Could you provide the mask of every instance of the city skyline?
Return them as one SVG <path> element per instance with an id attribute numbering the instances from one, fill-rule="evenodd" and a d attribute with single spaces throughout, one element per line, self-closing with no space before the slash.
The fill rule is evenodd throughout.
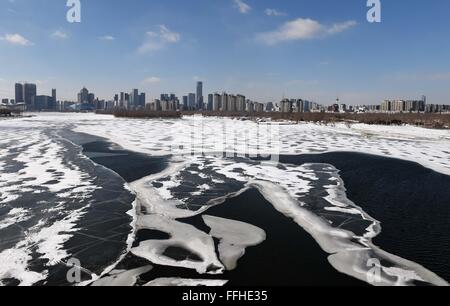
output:
<path id="1" fill-rule="evenodd" d="M 450 94 L 447 86 L 450 80 L 450 64 L 447 59 L 450 48 L 450 43 L 444 39 L 448 34 L 450 22 L 445 15 L 450 3 L 444 2 L 409 1 L 407 6 L 400 1 L 383 1 L 383 18 L 381 24 L 369 24 L 366 19 L 366 1 L 352 0 L 344 3 L 304 1 L 239 1 L 240 5 L 235 1 L 172 1 L 162 4 L 154 1 L 82 1 L 82 23 L 70 25 L 66 20 L 65 0 L 57 4 L 52 1 L 7 0 L 0 2 L 0 49 L 3 55 L 0 59 L 0 97 L 14 99 L 14 83 L 24 81 L 37 84 L 41 94 L 50 94 L 52 88 L 57 88 L 59 99 L 76 101 L 79 89 L 85 85 L 95 92 L 100 99 L 110 100 L 115 93 L 135 88 L 147 93 L 149 102 L 158 97 L 161 92 L 172 92 L 181 97 L 194 91 L 192 84 L 200 81 L 204 82 L 203 92 L 241 92 L 259 102 L 278 102 L 284 97 L 300 97 L 323 104 L 331 104 L 338 96 L 348 104 L 376 104 L 385 99 L 415 99 L 425 94 L 432 104 L 449 104 Z"/>
<path id="2" fill-rule="evenodd" d="M 37 84 L 27 83 L 16 83 L 14 88 L 15 94 L 15 99 L 1 99 L 1 107 L 17 111 L 56 111 L 60 112 L 73 111 L 96 111 L 117 112 L 128 111 L 173 112 L 192 111 L 220 113 L 228 114 L 239 113 L 244 114 L 269 112 L 294 113 L 308 113 L 312 112 L 329 113 L 450 113 L 450 104 L 427 104 L 427 98 L 424 94 L 420 99 L 401 99 L 393 100 L 385 99 L 379 104 L 366 104 L 350 105 L 337 98 L 332 104 L 322 104 L 302 98 L 285 97 L 281 100 L 264 103 L 250 99 L 239 93 L 216 92 L 203 95 L 203 82 L 199 81 L 196 84 L 196 93 L 189 93 L 180 99 L 175 93 L 161 93 L 159 98 L 148 101 L 146 93 L 134 88 L 130 93 L 122 92 L 114 94 L 112 99 L 99 99 L 94 92 L 90 92 L 85 86 L 77 93 L 77 101 L 57 100 L 57 88 L 52 88 L 51 95 L 38 95 Z"/>

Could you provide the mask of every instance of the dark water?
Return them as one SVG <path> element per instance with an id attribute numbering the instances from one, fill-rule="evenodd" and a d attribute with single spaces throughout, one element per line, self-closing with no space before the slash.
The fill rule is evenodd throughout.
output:
<path id="1" fill-rule="evenodd" d="M 364 154 L 352 153 L 329 153 L 319 155 L 281 156 L 281 162 L 297 164 L 312 163 L 330 163 L 340 170 L 340 175 L 345 183 L 348 198 L 359 206 L 370 215 L 381 222 L 382 230 L 381 234 L 373 242 L 386 251 L 418 263 L 450 282 L 450 177 L 426 168 L 416 163 Z"/>
<path id="2" fill-rule="evenodd" d="M 205 214 L 249 223 L 264 229 L 268 238 L 258 246 L 247 248 L 246 253 L 239 261 L 236 269 L 232 271 L 226 271 L 221 275 L 198 275 L 194 270 L 154 265 L 154 269 L 140 277 L 140 284 L 144 284 L 157 278 L 164 277 L 175 277 L 200 279 L 222 279 L 229 280 L 226 286 L 365 286 L 365 283 L 340 273 L 333 269 L 327 260 L 328 255 L 322 251 L 312 237 L 296 224 L 273 208 L 256 189 L 251 189 L 236 197 L 228 199 L 224 204 L 216 206 L 208 210 Z M 117 268 L 122 269 L 129 269 L 136 268 L 149 263 L 144 260 L 130 254 Z M 148 239 L 166 239 L 165 234 L 154 231 L 142 231 L 137 235 L 136 246 L 140 241 Z M 201 216 L 178 220 L 192 225 L 201 230 L 209 233 L 209 229 L 204 223 Z M 182 259 L 188 258 L 195 259 L 195 254 L 187 254 L 183 249 L 175 250 L 169 252 L 170 257 Z M 217 250 L 218 241 L 215 240 Z"/>
<path id="3" fill-rule="evenodd" d="M 373 217 L 381 222 L 383 231 L 374 241 L 376 245 L 389 252 L 421 264 L 445 279 L 450 281 L 450 240 L 448 236 L 450 228 L 450 177 L 425 168 L 415 163 L 363 154 L 353 153 L 328 153 L 317 155 L 281 156 L 281 162 L 301 165 L 305 163 L 328 163 L 339 169 L 350 199 Z M 205 214 L 247 222 L 266 230 L 267 240 L 259 246 L 248 248 L 245 256 L 241 258 L 235 271 L 227 272 L 221 277 L 230 280 L 229 285 L 365 285 L 359 281 L 335 271 L 328 263 L 327 256 L 310 236 L 292 221 L 279 213 L 261 196 L 257 190 L 251 189 L 237 197 L 229 199 L 223 204 L 209 209 Z M 128 182 L 156 173 L 164 169 L 167 164 L 165 158 L 155 158 L 113 147 L 108 143 L 97 139 L 92 142 L 83 144 L 85 153 L 98 163 L 118 173 Z M 142 276 L 140 283 L 144 283 L 159 277 L 174 277 L 199 278 L 195 271 L 179 268 L 156 266 L 153 270 Z M 141 266 L 149 262 L 129 254 L 124 261 L 118 265 L 117 269 L 129 269 Z M 136 244 L 140 241 L 148 239 L 165 239 L 165 234 L 153 231 L 140 231 L 137 236 Z M 200 216 L 183 220 L 208 233 L 209 228 L 205 226 Z M 170 250 L 174 255 L 189 256 L 193 254 L 182 254 L 180 250 Z M 91 152 L 102 152 L 103 156 L 92 155 Z M 211 276 L 201 276 L 201 278 L 211 278 Z"/>
<path id="4" fill-rule="evenodd" d="M 266 241 L 255 247 L 246 248 L 246 254 L 240 259 L 236 270 L 225 272 L 224 277 L 230 280 L 228 285 L 235 286 L 355 286 L 365 285 L 364 283 L 338 272 L 332 268 L 327 259 L 328 255 L 318 246 L 315 240 L 292 220 L 275 210 L 271 204 L 255 189 L 251 189 L 237 197 L 228 199 L 224 204 L 210 208 L 205 214 L 249 223 L 265 230 L 267 237 Z M 182 221 L 196 225 L 194 226 L 209 233 L 209 228 L 202 223 L 201 216 Z"/>
<path id="5" fill-rule="evenodd" d="M 228 199 L 224 204 L 213 207 L 208 210 L 206 214 L 246 222 L 264 229 L 267 235 L 266 241 L 257 247 L 248 248 L 244 257 L 240 259 L 237 269 L 233 271 L 228 271 L 215 278 L 231 280 L 227 285 L 248 286 L 265 286 L 338 285 L 364 285 L 364 283 L 337 272 L 329 264 L 327 260 L 328 255 L 321 250 L 312 237 L 295 223 L 274 209 L 256 189 L 251 189 L 237 197 Z M 128 182 L 162 171 L 166 166 L 167 162 L 166 158 L 157 158 L 116 148 L 106 141 L 95 139 L 90 139 L 95 141 L 83 144 L 84 153 L 97 163 L 109 168 L 118 173 Z M 141 277 L 140 284 L 162 277 L 203 278 L 210 279 L 215 277 L 208 275 L 199 275 L 194 271 L 187 269 L 153 265 L 154 269 Z M 129 254 L 117 267 L 117 269 L 131 269 L 148 264 L 145 260 Z M 137 233 L 136 245 L 141 241 L 149 239 L 167 239 L 167 234 L 154 231 L 144 230 Z M 201 216 L 180 220 L 180 221 L 191 224 L 208 233 L 209 229 L 204 223 Z M 195 258 L 195 254 L 185 254 L 183 249 L 166 250 L 172 258 Z"/>

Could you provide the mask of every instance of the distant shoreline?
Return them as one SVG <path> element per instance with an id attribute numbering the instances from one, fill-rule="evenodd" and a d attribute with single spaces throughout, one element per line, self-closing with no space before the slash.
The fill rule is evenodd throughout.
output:
<path id="1" fill-rule="evenodd" d="M 220 112 L 178 111 L 170 111 L 164 112 L 141 110 L 132 111 L 126 110 L 105 112 L 103 111 L 96 114 L 108 114 L 113 115 L 118 118 L 137 118 L 141 119 L 168 118 L 176 119 L 185 116 L 200 115 L 204 117 L 245 118 L 251 120 L 262 120 L 281 121 L 304 122 L 318 122 L 326 124 L 338 123 L 341 122 L 350 124 L 355 123 L 362 123 L 372 125 L 381 125 L 390 126 L 409 125 L 426 128 L 437 129 L 450 129 L 450 114 L 446 114 L 400 113 L 352 113 L 291 113 L 271 112 L 257 113 L 235 112 Z"/>

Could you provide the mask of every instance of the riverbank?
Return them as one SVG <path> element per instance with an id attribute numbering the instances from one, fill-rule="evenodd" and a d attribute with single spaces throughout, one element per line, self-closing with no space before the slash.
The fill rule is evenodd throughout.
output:
<path id="1" fill-rule="evenodd" d="M 398 126 L 403 125 L 407 125 L 435 129 L 450 129 L 450 114 L 446 113 L 441 114 L 421 113 L 292 113 L 270 112 L 257 113 L 237 112 L 216 112 L 206 111 L 202 112 L 196 111 L 170 111 L 166 112 L 156 111 L 138 110 L 134 111 L 130 110 L 117 110 L 119 111 L 105 112 L 99 111 L 98 114 L 110 114 L 120 118 L 138 118 L 142 119 L 163 118 L 180 118 L 184 116 L 190 116 L 197 115 L 207 117 L 214 117 L 237 118 L 257 121 L 266 120 L 275 121 L 310 122 L 327 124 L 340 123 L 345 123 L 350 125 L 354 123 L 362 123 L 370 125 Z"/>

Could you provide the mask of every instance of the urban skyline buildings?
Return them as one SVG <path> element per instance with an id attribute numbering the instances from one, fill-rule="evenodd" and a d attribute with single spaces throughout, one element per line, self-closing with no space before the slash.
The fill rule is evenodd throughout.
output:
<path id="1" fill-rule="evenodd" d="M 417 100 L 384 100 L 379 104 L 353 106 L 341 103 L 339 97 L 334 104 L 326 106 L 303 99 L 284 99 L 278 102 L 261 103 L 249 100 L 243 94 L 230 94 L 226 92 L 207 94 L 207 104 L 203 95 L 203 82 L 199 80 L 196 84 L 196 93 L 189 93 L 183 96 L 181 102 L 175 94 L 160 94 L 160 98 L 150 101 L 146 100 L 147 94 L 135 88 L 129 93 L 122 92 L 115 94 L 111 100 L 101 100 L 84 86 L 77 95 L 77 101 L 57 101 L 56 89 L 52 89 L 51 96 L 37 94 L 37 87 L 35 83 L 15 83 L 15 99 L 1 99 L 2 106 L 13 104 L 19 106 L 23 104 L 23 110 L 36 111 L 88 111 L 121 109 L 134 110 L 145 109 L 155 111 L 190 111 L 233 112 L 254 112 L 271 111 L 288 113 L 293 112 L 380 112 L 389 113 L 428 112 L 432 113 L 441 112 L 450 112 L 450 106 L 443 104 L 427 104 L 426 95 Z"/>

